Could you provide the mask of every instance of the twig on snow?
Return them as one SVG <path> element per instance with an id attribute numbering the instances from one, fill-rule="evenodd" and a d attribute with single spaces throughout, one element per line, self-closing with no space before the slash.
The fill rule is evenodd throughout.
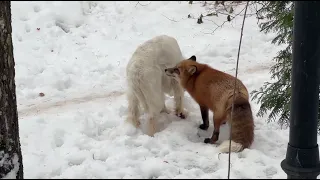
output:
<path id="1" fill-rule="evenodd" d="M 142 6 L 146 6 L 150 4 L 152 2 L 150 2 L 147 4 L 141 4 L 140 1 L 138 1 L 135 6 L 136 8 L 138 4 Z"/>
<path id="2" fill-rule="evenodd" d="M 163 16 L 169 20 L 175 22 L 179 22 L 173 19 L 171 19 L 166 16 L 162 14 L 162 16 Z"/>
<path id="3" fill-rule="evenodd" d="M 218 28 L 222 28 L 222 27 L 226 22 L 230 22 L 231 21 L 241 14 L 246 8 L 243 8 L 241 11 L 232 17 L 229 15 L 228 14 L 228 19 L 222 23 L 222 24 L 217 26 L 212 32 L 208 33 L 203 33 L 206 34 L 214 34 L 214 33 Z"/>

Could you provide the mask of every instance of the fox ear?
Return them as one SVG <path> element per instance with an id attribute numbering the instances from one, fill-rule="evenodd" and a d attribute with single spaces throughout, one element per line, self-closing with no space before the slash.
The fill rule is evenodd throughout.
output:
<path id="1" fill-rule="evenodd" d="M 189 59 L 193 61 L 196 61 L 196 56 L 194 55 L 189 58 Z"/>
<path id="2" fill-rule="evenodd" d="M 189 65 L 188 72 L 192 75 L 197 71 L 197 67 L 195 65 L 191 65 L 190 67 Z"/>

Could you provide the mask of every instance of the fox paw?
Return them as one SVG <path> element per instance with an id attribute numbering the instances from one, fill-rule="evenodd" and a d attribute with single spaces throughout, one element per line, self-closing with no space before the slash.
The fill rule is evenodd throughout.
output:
<path id="1" fill-rule="evenodd" d="M 209 126 L 204 124 L 202 124 L 198 127 L 203 130 L 207 130 Z"/>
<path id="2" fill-rule="evenodd" d="M 209 144 L 207 143 L 211 143 L 211 138 L 205 138 L 204 143 Z"/>
<path id="3" fill-rule="evenodd" d="M 214 141 L 210 138 L 205 138 L 204 143 L 209 144 L 213 144 L 217 141 Z"/>

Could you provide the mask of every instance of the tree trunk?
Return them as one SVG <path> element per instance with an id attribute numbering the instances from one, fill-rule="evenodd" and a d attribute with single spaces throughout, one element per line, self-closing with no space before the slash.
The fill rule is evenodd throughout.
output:
<path id="1" fill-rule="evenodd" d="M 0 1 L 0 178 L 10 178 L 23 179 L 23 168 L 19 134 L 19 129 L 17 109 L 16 98 L 15 73 L 15 65 L 13 53 L 11 18 L 11 6 L 10 1 Z"/>

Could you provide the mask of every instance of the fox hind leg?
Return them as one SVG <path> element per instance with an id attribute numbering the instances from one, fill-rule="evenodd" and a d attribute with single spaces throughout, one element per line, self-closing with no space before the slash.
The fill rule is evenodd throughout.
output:
<path id="1" fill-rule="evenodd" d="M 220 131 L 220 127 L 222 123 L 223 123 L 226 118 L 226 114 L 222 113 L 223 114 L 216 113 L 213 120 L 214 120 L 214 130 L 211 138 L 206 138 L 204 141 L 204 143 L 208 143 L 212 144 L 216 143 L 217 140 L 218 142 Z"/>

